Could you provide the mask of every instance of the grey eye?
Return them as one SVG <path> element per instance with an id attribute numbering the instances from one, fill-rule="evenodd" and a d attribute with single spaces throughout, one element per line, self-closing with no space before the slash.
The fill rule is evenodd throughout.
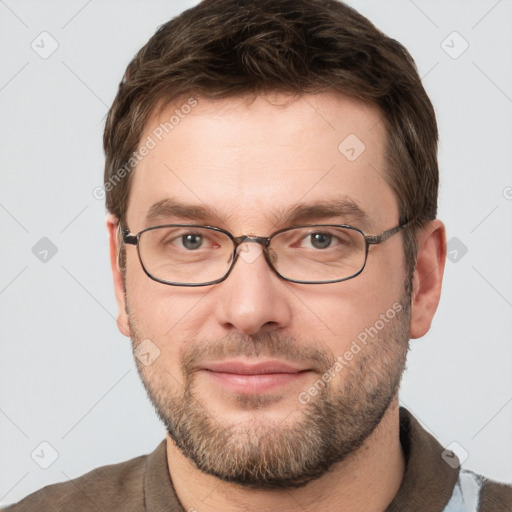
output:
<path id="1" fill-rule="evenodd" d="M 187 249 L 192 250 L 200 248 L 203 242 L 203 238 L 201 235 L 195 234 L 189 234 L 181 236 L 181 239 L 183 247 Z"/>
<path id="2" fill-rule="evenodd" d="M 311 245 L 315 248 L 320 249 L 324 249 L 330 246 L 332 241 L 332 235 L 327 233 L 314 233 L 310 235 Z"/>

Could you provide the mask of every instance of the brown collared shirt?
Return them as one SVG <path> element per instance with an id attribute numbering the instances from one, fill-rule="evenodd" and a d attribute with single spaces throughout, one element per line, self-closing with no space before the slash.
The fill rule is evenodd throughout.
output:
<path id="1" fill-rule="evenodd" d="M 472 472 L 459 467 L 458 460 L 454 454 L 445 450 L 438 441 L 427 432 L 407 410 L 400 408 L 400 438 L 406 461 L 406 469 L 399 491 L 385 512 L 512 512 L 512 486 L 496 483 Z M 5 512 L 142 512 L 185 512 L 176 495 L 170 476 L 167 462 L 166 445 L 164 439 L 151 454 L 137 457 L 122 463 L 100 467 L 82 476 L 69 481 L 47 486 L 5 509 Z"/>

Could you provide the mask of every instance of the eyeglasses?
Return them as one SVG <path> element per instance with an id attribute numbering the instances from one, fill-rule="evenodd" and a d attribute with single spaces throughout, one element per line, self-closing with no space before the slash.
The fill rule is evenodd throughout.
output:
<path id="1" fill-rule="evenodd" d="M 303 284 L 322 284 L 339 282 L 354 278 L 362 272 L 366 264 L 369 246 L 380 244 L 410 225 L 412 220 L 376 235 L 367 235 L 360 229 L 347 225 L 318 224 L 288 227 L 277 231 L 266 237 L 244 235 L 237 237 L 218 227 L 188 224 L 161 225 L 147 228 L 136 234 L 131 234 L 128 228 L 121 228 L 123 243 L 137 246 L 139 260 L 145 273 L 153 280 L 167 285 L 195 287 L 212 285 L 223 281 L 228 277 L 241 253 L 244 260 L 242 244 L 255 243 L 262 247 L 264 256 L 269 266 L 278 276 L 286 281 Z"/>

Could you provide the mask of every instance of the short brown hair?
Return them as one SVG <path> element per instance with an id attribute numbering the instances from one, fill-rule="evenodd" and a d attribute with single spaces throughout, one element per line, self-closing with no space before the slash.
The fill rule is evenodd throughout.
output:
<path id="1" fill-rule="evenodd" d="M 106 206 L 122 223 L 126 212 L 132 174 L 126 165 L 138 147 L 145 125 L 153 111 L 187 95 L 221 98 L 238 95 L 280 92 L 296 95 L 326 91 L 338 91 L 377 105 L 383 114 L 388 136 L 386 179 L 396 194 L 402 223 L 414 219 L 416 227 L 435 218 L 437 209 L 438 178 L 437 147 L 438 135 L 434 109 L 423 87 L 412 57 L 402 45 L 379 31 L 370 21 L 345 4 L 336 0 L 204 0 L 195 7 L 189 9 L 160 27 L 129 64 L 107 117 L 104 135 Z M 410 277 L 415 266 L 416 246 L 413 228 L 404 233 L 406 266 Z"/>

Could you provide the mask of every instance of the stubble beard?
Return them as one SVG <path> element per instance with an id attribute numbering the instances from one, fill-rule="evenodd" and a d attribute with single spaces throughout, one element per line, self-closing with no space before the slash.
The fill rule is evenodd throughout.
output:
<path id="1" fill-rule="evenodd" d="M 379 424 L 397 394 L 405 366 L 408 347 L 410 319 L 410 296 L 406 293 L 401 301 L 402 310 L 373 337 L 336 376 L 305 404 L 297 400 L 298 419 L 292 423 L 267 421 L 264 411 L 274 401 L 266 395 L 242 395 L 237 397 L 240 408 L 253 411 L 252 419 L 242 424 L 226 424 L 225 419 L 213 417 L 195 384 L 194 364 L 207 356 L 245 356 L 249 357 L 268 356 L 290 361 L 313 362 L 319 379 L 332 368 L 336 360 L 334 355 L 318 349 L 319 343 L 299 344 L 292 338 L 270 333 L 251 337 L 231 336 L 218 340 L 190 341 L 180 354 L 183 387 L 178 386 L 168 370 L 157 365 L 145 366 L 136 359 L 139 373 L 150 400 L 176 446 L 202 471 L 225 481 L 256 489 L 298 488 L 324 475 L 333 465 L 344 460 L 356 452 Z M 134 350 L 144 338 L 129 318 Z"/>

